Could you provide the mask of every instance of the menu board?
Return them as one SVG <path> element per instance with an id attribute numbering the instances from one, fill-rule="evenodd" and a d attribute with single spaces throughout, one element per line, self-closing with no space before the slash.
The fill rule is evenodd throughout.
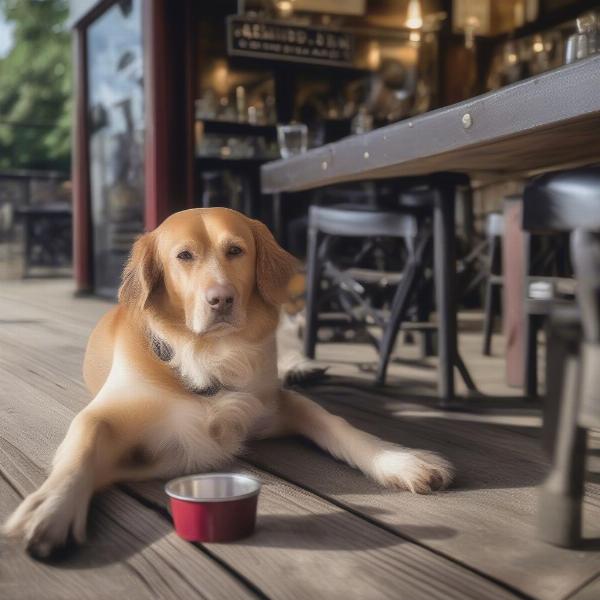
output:
<path id="1" fill-rule="evenodd" d="M 354 58 L 354 36 L 347 32 L 341 32 L 319 27 L 310 27 L 265 20 L 258 21 L 230 15 L 227 20 L 228 54 L 235 56 L 246 56 L 276 60 L 289 61 L 328 65 L 351 66 Z"/>

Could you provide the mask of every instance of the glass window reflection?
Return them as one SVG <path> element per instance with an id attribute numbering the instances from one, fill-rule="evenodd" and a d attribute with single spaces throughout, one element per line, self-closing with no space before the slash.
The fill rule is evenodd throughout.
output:
<path id="1" fill-rule="evenodd" d="M 144 119 L 143 76 L 143 52 L 141 0 L 129 0 L 116 3 L 96 20 L 88 29 L 88 94 L 90 141 L 90 174 L 95 293 L 106 296 L 115 296 L 123 265 L 135 237 L 144 230 Z"/>

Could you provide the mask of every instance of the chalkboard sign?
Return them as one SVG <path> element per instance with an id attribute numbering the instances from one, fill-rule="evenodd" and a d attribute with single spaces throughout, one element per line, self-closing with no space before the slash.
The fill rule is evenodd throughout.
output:
<path id="1" fill-rule="evenodd" d="M 246 56 L 269 59 L 328 65 L 351 66 L 354 53 L 354 39 L 351 33 L 330 30 L 325 28 L 290 25 L 275 21 L 258 21 L 230 15 L 227 20 L 228 54 L 236 56 Z"/>

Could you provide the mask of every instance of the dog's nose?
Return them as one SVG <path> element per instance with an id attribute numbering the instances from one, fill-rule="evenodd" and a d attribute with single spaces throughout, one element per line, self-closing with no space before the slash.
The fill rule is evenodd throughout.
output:
<path id="1" fill-rule="evenodd" d="M 212 310 L 221 313 L 227 313 L 231 312 L 234 303 L 235 291 L 232 285 L 226 284 L 222 285 L 215 285 L 206 290 L 205 297 Z"/>

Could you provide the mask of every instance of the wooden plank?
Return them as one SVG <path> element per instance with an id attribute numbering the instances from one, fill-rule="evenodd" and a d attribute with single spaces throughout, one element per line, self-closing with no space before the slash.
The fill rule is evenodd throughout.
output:
<path id="1" fill-rule="evenodd" d="M 214 560 L 177 537 L 168 523 L 153 511 L 118 490 L 113 490 L 100 496 L 94 504 L 92 536 L 89 543 L 64 564 L 65 568 L 44 566 L 27 558 L 23 552 L 12 545 L 4 548 L 2 566 L 5 571 L 0 581 L 0 596 L 14 598 L 32 598 L 43 597 L 67 598 L 130 597 L 135 598 L 158 597 L 171 598 L 194 597 L 223 599 L 255 597 L 254 593 Z M 54 450 L 60 442 L 73 415 L 86 401 L 81 384 L 59 384 L 44 377 L 44 371 L 37 372 L 27 366 L 36 362 L 27 353 L 27 343 L 36 345 L 38 356 L 54 356 L 57 372 L 63 375 L 74 367 L 67 360 L 59 371 L 60 355 L 55 349 L 65 342 L 63 337 L 31 335 L 32 324 L 25 323 L 18 326 L 24 354 L 14 353 L 6 331 L 12 327 L 4 323 L 0 336 L 4 343 L 0 347 L 0 414 L 3 420 L 0 435 L 0 473 L 3 483 L 2 518 L 15 508 L 20 498 L 40 485 Z M 81 353 L 85 338 L 81 337 L 76 345 Z M 31 570 L 31 582 L 23 576 Z M 106 577 L 110 579 L 110 585 L 100 583 Z"/>
<path id="2" fill-rule="evenodd" d="M 0 541 L 0 594 L 3 598 L 19 600 L 23 599 L 46 598 L 50 600 L 113 598 L 124 597 L 135 599 L 155 598 L 152 590 L 147 587 L 143 579 L 122 563 L 111 563 L 111 554 L 115 552 L 106 544 L 95 548 L 94 555 L 90 556 L 89 550 L 77 557 L 77 561 L 81 566 L 81 570 L 75 568 L 61 569 L 49 564 L 33 560 L 20 550 L 16 550 L 5 541 Z M 4 478 L 0 476 L 0 518 L 5 519 L 21 498 Z M 92 561 L 103 568 L 88 568 Z"/>
<path id="3" fill-rule="evenodd" d="M 353 422 L 358 426 L 391 441 L 416 447 L 439 451 L 453 461 L 457 469 L 457 481 L 451 490 L 425 497 L 383 490 L 343 464 L 334 461 L 310 445 L 294 440 L 269 441 L 256 445 L 248 459 L 258 466 L 405 535 L 533 597 L 547 599 L 563 598 L 600 570 L 600 556 L 594 552 L 576 552 L 555 548 L 535 540 L 536 487 L 545 475 L 545 464 L 537 441 L 510 428 L 434 418 L 385 418 L 343 404 L 355 392 L 348 386 L 343 396 L 338 389 L 328 395 L 321 385 L 318 397 L 323 405 Z M 586 535 L 600 538 L 600 504 L 597 499 L 599 484 L 590 484 L 586 504 Z M 451 531 L 452 535 L 428 536 L 426 530 L 441 526 Z"/>
<path id="4" fill-rule="evenodd" d="M 600 124 L 600 99 L 596 91 L 600 85 L 600 56 L 593 56 L 469 100 L 382 128 L 369 133 L 351 137 L 310 151 L 302 155 L 269 163 L 261 168 L 263 193 L 275 193 L 308 189 L 346 181 L 427 174 L 442 171 L 516 173 L 547 168 L 569 162 L 594 161 L 600 157 L 596 142 Z M 468 125 L 462 120 L 468 114 Z"/>
<path id="5" fill-rule="evenodd" d="M 392 594 L 395 598 L 418 599 L 515 598 L 512 593 L 480 576 L 397 535 L 376 526 L 296 486 L 288 484 L 260 469 L 234 466 L 233 470 L 250 473 L 263 481 L 256 534 L 249 539 L 236 544 L 207 544 L 209 551 L 254 583 L 270 597 L 292 599 L 299 598 L 389 598 Z M 166 498 L 161 485 L 151 482 L 129 486 L 136 492 L 163 510 L 166 505 Z M 424 535 L 439 536 L 451 535 L 451 531 L 442 526 L 423 530 Z"/>
<path id="6" fill-rule="evenodd" d="M 253 594 L 209 558 L 192 548 L 173 533 L 171 527 L 153 512 L 119 490 L 112 490 L 103 494 L 94 502 L 88 542 L 61 562 L 43 563 L 32 559 L 16 544 L 3 541 L 1 548 L 0 575 L 0 596 L 14 600 L 41 598 L 65 600 L 131 598 L 178 598 L 187 597 L 224 599 L 233 598 L 253 598 Z M 45 476 L 44 470 L 2 437 L 0 443 L 0 519 L 4 520 L 25 495 L 40 485 Z M 200 573 L 203 579 L 198 579 L 191 573 Z"/>
<path id="7" fill-rule="evenodd" d="M 600 597 L 600 576 L 592 581 L 585 585 L 573 595 L 568 600 L 598 600 Z"/>
<path id="8" fill-rule="evenodd" d="M 318 387 L 318 395 L 334 408 L 342 401 L 358 407 L 366 406 L 373 414 L 341 408 L 361 426 L 387 438 L 416 446 L 436 448 L 454 459 L 460 469 L 456 488 L 446 493 L 428 498 L 385 492 L 365 480 L 361 475 L 314 450 L 311 446 L 294 441 L 265 442 L 256 446 L 255 463 L 315 491 L 332 502 L 347 506 L 382 524 L 475 568 L 482 564 L 485 571 L 540 598 L 560 598 L 586 580 L 586 573 L 596 574 L 599 570 L 593 552 L 568 552 L 533 543 L 534 486 L 543 475 L 544 466 L 537 443 L 539 419 L 523 422 L 502 418 L 484 425 L 478 423 L 486 414 L 442 414 L 413 397 L 399 397 L 402 388 L 370 389 L 370 374 L 366 373 L 361 381 L 349 377 L 346 385 L 331 385 Z M 23 328 L 7 328 L 14 333 L 3 337 L 16 352 L 20 348 L 22 367 L 35 364 L 38 378 L 57 383 L 76 379 L 75 348 L 66 362 L 61 353 L 42 351 L 39 356 L 30 353 L 37 348 L 35 326 L 25 337 L 30 340 L 23 346 Z M 348 361 L 347 374 L 370 351 L 368 346 L 323 344 L 320 348 L 331 358 L 343 351 Z M 595 535 L 600 494 L 597 484 L 589 484 L 587 501 L 587 534 Z M 498 359 L 483 359 L 472 354 L 480 352 L 478 337 L 466 359 L 472 364 L 487 364 L 489 372 L 498 371 Z M 428 539 L 427 531 L 441 524 L 456 531 L 453 538 Z M 72 390 L 58 399 L 69 406 L 78 401 Z M 53 305 L 65 295 L 49 293 L 52 315 L 57 310 Z M 2 303 L 3 314 L 13 315 L 14 304 Z M 70 337 L 80 335 L 74 331 L 59 341 L 71 346 Z M 21 295 L 16 287 L 11 294 L 14 303 Z M 53 337 L 62 327 L 51 323 Z M 27 301 L 36 295 L 33 287 Z M 39 298 L 31 310 L 38 310 Z M 26 369 L 19 376 L 28 377 Z M 528 407 L 526 413 L 537 413 Z"/>
<path id="9" fill-rule="evenodd" d="M 364 598 L 387 598 L 393 589 L 395 597 L 411 599 L 428 598 L 513 598 L 513 594 L 472 572 L 295 487 L 254 470 L 266 483 L 261 497 L 258 533 L 253 537 L 237 544 L 208 546 L 209 553 L 228 565 L 270 596 L 285 598 Z M 0 384 L 20 399 L 9 402 L 10 414 L 5 434 L 8 448 L 18 448 L 31 455 L 40 463 L 47 464 L 51 449 L 57 445 L 69 416 L 82 401 L 82 387 L 76 384 L 59 387 L 55 385 L 62 375 L 66 382 L 74 378 L 75 363 L 61 360 L 59 353 L 51 349 L 69 339 L 69 343 L 77 343 L 72 333 L 50 333 L 47 322 L 44 336 L 36 332 L 40 323 L 20 325 L 18 339 L 13 327 L 7 326 L 0 334 L 7 353 L 0 358 Z M 166 499 L 160 484 L 151 483 L 133 487 L 136 493 L 162 508 Z M 131 514 L 140 507 L 129 498 L 134 507 L 127 506 L 121 492 L 113 491 L 107 497 L 116 496 L 122 508 L 114 521 L 128 523 L 128 529 L 138 524 Z M 101 500 L 101 515 L 111 516 L 116 502 L 106 505 L 104 495 Z M 103 529 L 96 528 L 102 533 L 92 539 L 88 552 L 103 540 Z M 79 337 L 79 343 L 82 349 L 86 339 Z M 32 375 L 29 364 L 36 365 Z"/>

